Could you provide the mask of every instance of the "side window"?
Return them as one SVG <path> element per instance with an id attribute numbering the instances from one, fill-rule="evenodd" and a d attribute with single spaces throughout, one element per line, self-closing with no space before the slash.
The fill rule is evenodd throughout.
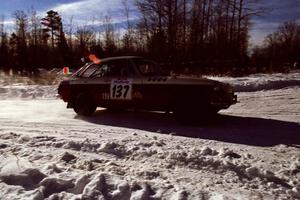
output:
<path id="1" fill-rule="evenodd" d="M 149 61 L 143 60 L 140 60 L 136 61 L 136 63 L 138 70 L 142 73 L 140 74 L 147 75 L 157 75 L 158 73 L 158 71 L 157 71 L 155 63 Z"/>
<path id="2" fill-rule="evenodd" d="M 118 60 L 116 61 L 110 61 L 108 64 L 109 69 L 107 75 L 109 76 L 118 77 L 116 76 L 121 76 L 121 70 L 123 67 L 124 63 L 123 63 Z"/>
<path id="3" fill-rule="evenodd" d="M 103 63 L 91 74 L 88 75 L 91 77 L 98 77 L 96 78 L 105 77 L 131 77 L 135 75 L 136 74 L 132 65 L 128 60 L 124 59 L 125 60 L 121 59 L 123 60 L 118 60 L 108 61 L 104 63 Z"/>
<path id="4" fill-rule="evenodd" d="M 133 65 L 131 61 L 129 59 L 127 62 L 127 67 L 124 73 L 124 75 L 129 76 L 127 77 L 132 77 L 136 75 L 136 73 Z"/>
<path id="5" fill-rule="evenodd" d="M 124 60 L 126 59 L 122 60 L 116 60 L 107 62 L 107 64 L 102 66 L 101 65 L 101 69 L 103 76 L 118 77 L 129 77 L 134 75 L 135 73 L 133 67 L 130 65 L 129 64 L 128 60 Z"/>
<path id="6" fill-rule="evenodd" d="M 92 75 L 92 77 L 96 77 L 100 78 L 101 77 L 106 76 L 109 71 L 109 65 L 107 63 L 103 63 Z"/>

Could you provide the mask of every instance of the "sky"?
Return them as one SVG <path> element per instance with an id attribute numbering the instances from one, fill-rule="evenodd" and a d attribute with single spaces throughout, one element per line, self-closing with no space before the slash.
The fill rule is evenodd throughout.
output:
<path id="1" fill-rule="evenodd" d="M 263 41 L 265 36 L 275 31 L 278 27 L 278 25 L 282 23 L 287 21 L 294 20 L 300 23 L 300 0 L 260 0 L 262 4 L 262 7 L 267 8 L 267 9 L 266 13 L 261 15 L 261 16 L 254 17 L 252 27 L 250 31 L 250 37 L 251 35 L 250 41 L 256 45 L 261 44 Z"/>
<path id="2" fill-rule="evenodd" d="M 69 21 L 73 15 L 73 24 L 79 26 L 83 24 L 101 24 L 104 16 L 111 16 L 111 20 L 115 23 L 121 24 L 125 21 L 124 16 L 124 7 L 122 4 L 122 0 L 0 0 L 0 16 L 4 16 L 6 25 L 13 24 L 12 13 L 17 10 L 22 10 L 27 11 L 33 8 L 36 10 L 39 16 L 45 16 L 46 11 L 51 9 L 59 12 L 66 24 L 71 22 Z M 289 20 L 295 20 L 300 22 L 300 0 L 259 0 L 262 7 L 269 9 L 265 14 L 253 18 L 252 22 L 253 24 L 250 30 L 250 42 L 252 46 L 262 44 L 263 40 L 266 35 L 275 31 L 279 24 Z M 128 0 L 129 4 L 132 8 L 130 19 L 134 21 L 137 17 L 134 11 L 133 2 L 135 0 Z"/>

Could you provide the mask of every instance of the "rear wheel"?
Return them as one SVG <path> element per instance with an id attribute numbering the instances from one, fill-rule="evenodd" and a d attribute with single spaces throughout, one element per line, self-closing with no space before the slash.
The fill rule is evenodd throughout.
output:
<path id="1" fill-rule="evenodd" d="M 93 99 L 90 95 L 83 93 L 81 93 L 75 96 L 74 103 L 73 108 L 75 112 L 79 115 L 87 116 L 92 115 L 95 111 L 97 107 Z"/>

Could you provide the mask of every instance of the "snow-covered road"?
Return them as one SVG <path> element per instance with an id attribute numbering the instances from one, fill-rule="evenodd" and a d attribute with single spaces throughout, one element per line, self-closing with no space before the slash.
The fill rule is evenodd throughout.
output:
<path id="1" fill-rule="evenodd" d="M 109 112 L 100 108 L 93 117 L 79 117 L 71 110 L 65 108 L 66 106 L 62 101 L 55 98 L 55 86 L 30 86 L 19 83 L 9 84 L 0 81 L 0 199 L 125 199 L 270 199 L 300 199 L 300 72 L 296 72 L 289 74 L 257 75 L 241 78 L 212 78 L 233 84 L 238 91 L 239 103 L 222 112 L 212 123 L 196 126 L 178 126 L 171 115 L 154 112 Z"/>

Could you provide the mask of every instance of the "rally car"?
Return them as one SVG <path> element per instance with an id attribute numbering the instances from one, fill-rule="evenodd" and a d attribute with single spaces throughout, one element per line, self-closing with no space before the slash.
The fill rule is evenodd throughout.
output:
<path id="1" fill-rule="evenodd" d="M 145 110 L 173 112 L 178 119 L 185 119 L 188 117 L 204 116 L 208 114 L 216 114 L 220 109 L 225 109 L 237 102 L 237 97 L 234 93 L 234 89 L 230 85 L 216 81 L 204 78 L 195 78 L 184 76 L 165 74 L 155 62 L 142 57 L 130 56 L 123 57 L 115 57 L 99 59 L 95 62 L 88 62 L 76 72 L 68 79 L 63 81 L 59 84 L 58 91 L 59 96 L 67 103 L 67 108 L 73 108 L 78 115 L 90 115 L 94 113 L 97 107 L 101 107 L 111 109 L 140 109 Z"/>

